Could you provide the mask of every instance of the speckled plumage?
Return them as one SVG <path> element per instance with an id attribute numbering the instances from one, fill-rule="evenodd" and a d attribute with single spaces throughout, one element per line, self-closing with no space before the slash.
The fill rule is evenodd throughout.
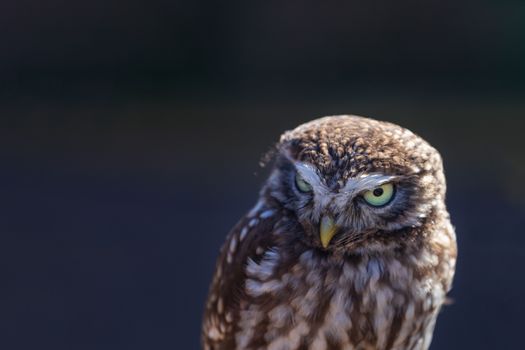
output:
<path id="1" fill-rule="evenodd" d="M 275 350 L 312 349 L 427 349 L 431 341 L 435 320 L 450 288 L 455 266 L 456 252 L 455 236 L 444 201 L 446 187 L 440 154 L 422 139 L 409 131 L 393 124 L 355 116 L 336 116 L 322 118 L 302 125 L 282 135 L 276 149 L 275 164 L 270 177 L 262 189 L 258 203 L 231 231 L 221 251 L 207 301 L 203 324 L 202 340 L 204 349 L 271 349 Z M 385 183 L 392 183 L 395 187 L 395 194 L 389 203 L 380 207 L 372 207 L 363 200 L 363 192 Z M 319 241 L 320 221 L 326 214 L 331 216 L 338 230 L 326 247 Z M 297 172 L 313 187 L 311 193 L 301 193 L 293 183 Z"/>

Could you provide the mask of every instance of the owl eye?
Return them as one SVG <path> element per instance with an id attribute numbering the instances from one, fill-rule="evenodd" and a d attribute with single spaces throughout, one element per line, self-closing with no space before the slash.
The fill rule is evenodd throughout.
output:
<path id="1" fill-rule="evenodd" d="M 296 187 L 302 192 L 307 193 L 312 191 L 312 187 L 309 183 L 305 181 L 299 173 L 296 173 L 295 180 Z"/>
<path id="2" fill-rule="evenodd" d="M 383 206 L 389 203 L 392 199 L 394 195 L 394 185 L 390 183 L 386 183 L 369 191 L 367 191 L 363 194 L 363 198 L 364 198 L 366 202 L 372 206 L 378 207 Z"/>

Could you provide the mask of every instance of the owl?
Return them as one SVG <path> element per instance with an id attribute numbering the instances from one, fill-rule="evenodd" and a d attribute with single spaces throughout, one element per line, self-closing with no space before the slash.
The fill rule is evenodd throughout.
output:
<path id="1" fill-rule="evenodd" d="M 257 203 L 237 224 L 228 236 L 218 259 L 203 317 L 202 343 L 205 350 L 248 349 L 293 350 L 300 349 L 399 349 L 427 349 L 430 344 L 437 315 L 450 289 L 456 263 L 456 246 L 455 235 L 444 201 L 446 188 L 441 157 L 437 151 L 425 141 L 408 130 L 394 124 L 356 116 L 328 116 L 311 121 L 283 134 L 275 147 L 272 170 L 260 193 Z"/>

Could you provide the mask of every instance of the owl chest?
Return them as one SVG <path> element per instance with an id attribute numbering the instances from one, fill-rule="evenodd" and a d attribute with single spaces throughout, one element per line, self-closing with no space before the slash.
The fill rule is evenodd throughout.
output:
<path id="1" fill-rule="evenodd" d="M 305 344 L 314 349 L 343 349 L 348 348 L 361 349 L 425 349 L 429 344 L 436 312 L 445 294 L 432 289 L 432 280 L 415 278 L 413 269 L 398 262 L 367 259 L 358 263 L 332 264 L 328 261 L 316 258 L 313 253 L 305 253 L 292 268 L 279 273 L 272 264 L 263 259 L 257 270 L 252 266 L 252 279 L 247 279 L 247 292 L 254 299 L 241 314 L 253 320 L 254 317 L 259 320 L 258 324 L 266 325 L 254 333 L 263 337 L 269 348 L 283 342 L 290 345 L 289 349 L 299 348 Z M 257 280 L 254 275 L 264 276 L 265 278 Z"/>

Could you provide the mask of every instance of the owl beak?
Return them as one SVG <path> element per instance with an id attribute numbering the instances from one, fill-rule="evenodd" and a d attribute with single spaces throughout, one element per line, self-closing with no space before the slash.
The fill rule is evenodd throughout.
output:
<path id="1" fill-rule="evenodd" d="M 320 238 L 323 248 L 327 248 L 330 242 L 336 233 L 338 229 L 333 219 L 330 215 L 325 215 L 321 218 L 320 229 Z"/>

